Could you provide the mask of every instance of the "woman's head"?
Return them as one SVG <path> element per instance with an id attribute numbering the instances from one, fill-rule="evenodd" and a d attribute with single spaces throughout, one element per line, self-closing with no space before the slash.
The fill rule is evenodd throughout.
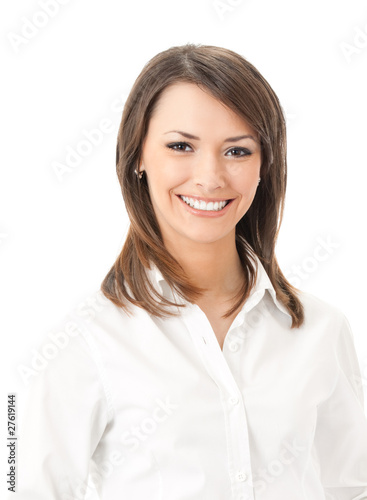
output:
<path id="1" fill-rule="evenodd" d="M 180 261 L 186 260 L 188 255 L 192 255 L 196 248 L 204 248 L 204 254 L 208 256 L 208 244 L 215 243 L 213 250 L 216 256 L 221 253 L 233 258 L 233 252 L 236 253 L 235 240 L 236 225 L 250 207 L 257 189 L 261 162 L 261 147 L 258 134 L 239 116 L 196 84 L 182 82 L 169 85 L 161 95 L 149 122 L 148 131 L 144 141 L 140 171 L 144 171 L 150 197 L 166 248 Z M 221 206 L 228 201 L 226 207 Z"/>
<path id="2" fill-rule="evenodd" d="M 278 228 L 282 215 L 286 181 L 286 142 L 284 117 L 277 97 L 269 85 L 255 67 L 238 54 L 225 48 L 188 44 L 183 46 L 173 47 L 155 56 L 147 63 L 138 77 L 126 102 L 118 137 L 117 152 L 117 171 L 127 209 L 132 225 L 143 222 L 141 218 L 148 224 L 154 220 L 154 231 L 159 229 L 149 193 L 147 177 L 145 176 L 139 181 L 135 173 L 135 169 L 139 170 L 142 162 L 143 145 L 147 135 L 150 121 L 161 101 L 175 84 L 184 83 L 194 84 L 230 109 L 252 129 L 256 132 L 261 152 L 260 184 L 251 207 L 241 222 L 242 229 L 257 253 L 261 252 L 264 259 L 271 260 Z"/>
<path id="3" fill-rule="evenodd" d="M 145 269 L 154 263 L 172 288 L 188 301 L 193 302 L 204 290 L 191 284 L 182 267 L 165 246 L 162 231 L 154 207 L 154 192 L 149 192 L 149 172 L 152 168 L 146 146 L 149 142 L 149 128 L 163 107 L 167 112 L 167 101 L 183 89 L 196 97 L 200 94 L 210 108 L 211 102 L 220 116 L 218 104 L 224 107 L 230 130 L 238 127 L 255 140 L 246 139 L 246 148 L 253 147 L 253 158 L 247 160 L 252 166 L 252 174 L 243 185 L 248 191 L 248 206 L 242 205 L 243 215 L 235 224 L 235 237 L 237 250 L 241 260 L 246 280 L 245 285 L 236 296 L 237 301 L 232 309 L 224 317 L 230 316 L 248 296 L 256 279 L 256 272 L 249 254 L 256 253 L 266 270 L 279 298 L 289 310 L 293 317 L 293 326 L 299 326 L 303 320 L 303 309 L 294 289 L 287 281 L 278 266 L 275 255 L 275 245 L 283 213 L 286 183 L 286 135 L 285 120 L 278 98 L 270 86 L 253 65 L 240 55 L 228 49 L 212 46 L 187 44 L 168 49 L 158 54 L 147 63 L 136 80 L 125 104 L 118 136 L 116 156 L 116 168 L 126 208 L 131 224 L 122 252 L 104 280 L 101 287 L 104 294 L 117 305 L 125 308 L 125 300 L 135 304 L 158 316 L 175 314 L 163 307 L 173 304 L 162 296 L 147 282 Z M 235 187 L 225 182 L 226 178 L 215 174 L 212 179 L 203 181 L 204 177 L 188 180 L 186 186 L 197 189 L 194 194 L 209 196 L 209 191 L 236 197 Z M 223 172 L 227 171 L 227 155 L 222 153 Z M 135 173 L 141 169 L 147 171 L 140 180 Z M 241 160 L 232 160 L 232 165 L 241 165 Z M 220 142 L 218 137 L 215 142 L 210 143 L 213 152 L 214 145 Z M 177 136 L 169 142 L 184 141 Z M 192 194 L 179 192 L 181 188 L 171 191 L 177 194 Z M 223 140 L 224 127 L 220 136 Z M 259 176 L 262 182 L 257 186 Z M 125 287 L 127 283 L 130 293 Z"/>

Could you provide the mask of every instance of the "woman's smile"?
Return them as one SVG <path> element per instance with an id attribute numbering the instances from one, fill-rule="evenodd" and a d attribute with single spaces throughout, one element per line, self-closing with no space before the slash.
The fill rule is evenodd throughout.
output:
<path id="1" fill-rule="evenodd" d="M 233 199 L 225 201 L 215 202 L 211 201 L 207 203 L 205 201 L 188 197 L 178 196 L 178 199 L 184 204 L 186 209 L 191 213 L 197 216 L 212 217 L 219 217 L 223 215 L 228 211 L 229 207 L 233 200 Z"/>

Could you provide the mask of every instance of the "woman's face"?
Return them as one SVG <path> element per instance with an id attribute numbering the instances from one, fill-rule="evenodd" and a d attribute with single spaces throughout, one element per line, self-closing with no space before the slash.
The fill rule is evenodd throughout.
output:
<path id="1" fill-rule="evenodd" d="M 162 233 L 164 243 L 174 247 L 180 245 L 182 249 L 188 243 L 211 243 L 219 240 L 235 238 L 235 226 L 250 207 L 257 189 L 261 163 L 261 150 L 258 135 L 246 122 L 223 104 L 194 84 L 181 82 L 172 85 L 165 89 L 151 118 L 142 151 L 142 162 L 140 170 L 145 170 L 152 204 Z M 222 203 L 231 200 L 229 204 L 222 209 Z M 186 203 L 194 204 L 194 209 Z"/>

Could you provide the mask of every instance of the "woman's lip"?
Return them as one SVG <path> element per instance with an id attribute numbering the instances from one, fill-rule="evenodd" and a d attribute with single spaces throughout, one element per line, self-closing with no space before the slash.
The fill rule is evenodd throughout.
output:
<path id="1" fill-rule="evenodd" d="M 182 200 L 182 199 L 178 194 L 177 197 L 179 200 L 189 212 L 195 215 L 203 217 L 220 217 L 226 214 L 230 207 L 232 203 L 233 199 L 231 199 L 223 209 L 218 211 L 214 211 L 201 210 L 193 208 Z"/>

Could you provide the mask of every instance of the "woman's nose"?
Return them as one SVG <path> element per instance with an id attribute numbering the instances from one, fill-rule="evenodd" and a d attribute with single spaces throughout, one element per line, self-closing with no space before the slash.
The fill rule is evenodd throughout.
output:
<path id="1" fill-rule="evenodd" d="M 219 188 L 223 188 L 226 183 L 226 171 L 223 162 L 216 155 L 207 153 L 209 154 L 201 155 L 198 159 L 193 170 L 193 180 L 195 184 L 199 185 L 209 192 Z"/>

